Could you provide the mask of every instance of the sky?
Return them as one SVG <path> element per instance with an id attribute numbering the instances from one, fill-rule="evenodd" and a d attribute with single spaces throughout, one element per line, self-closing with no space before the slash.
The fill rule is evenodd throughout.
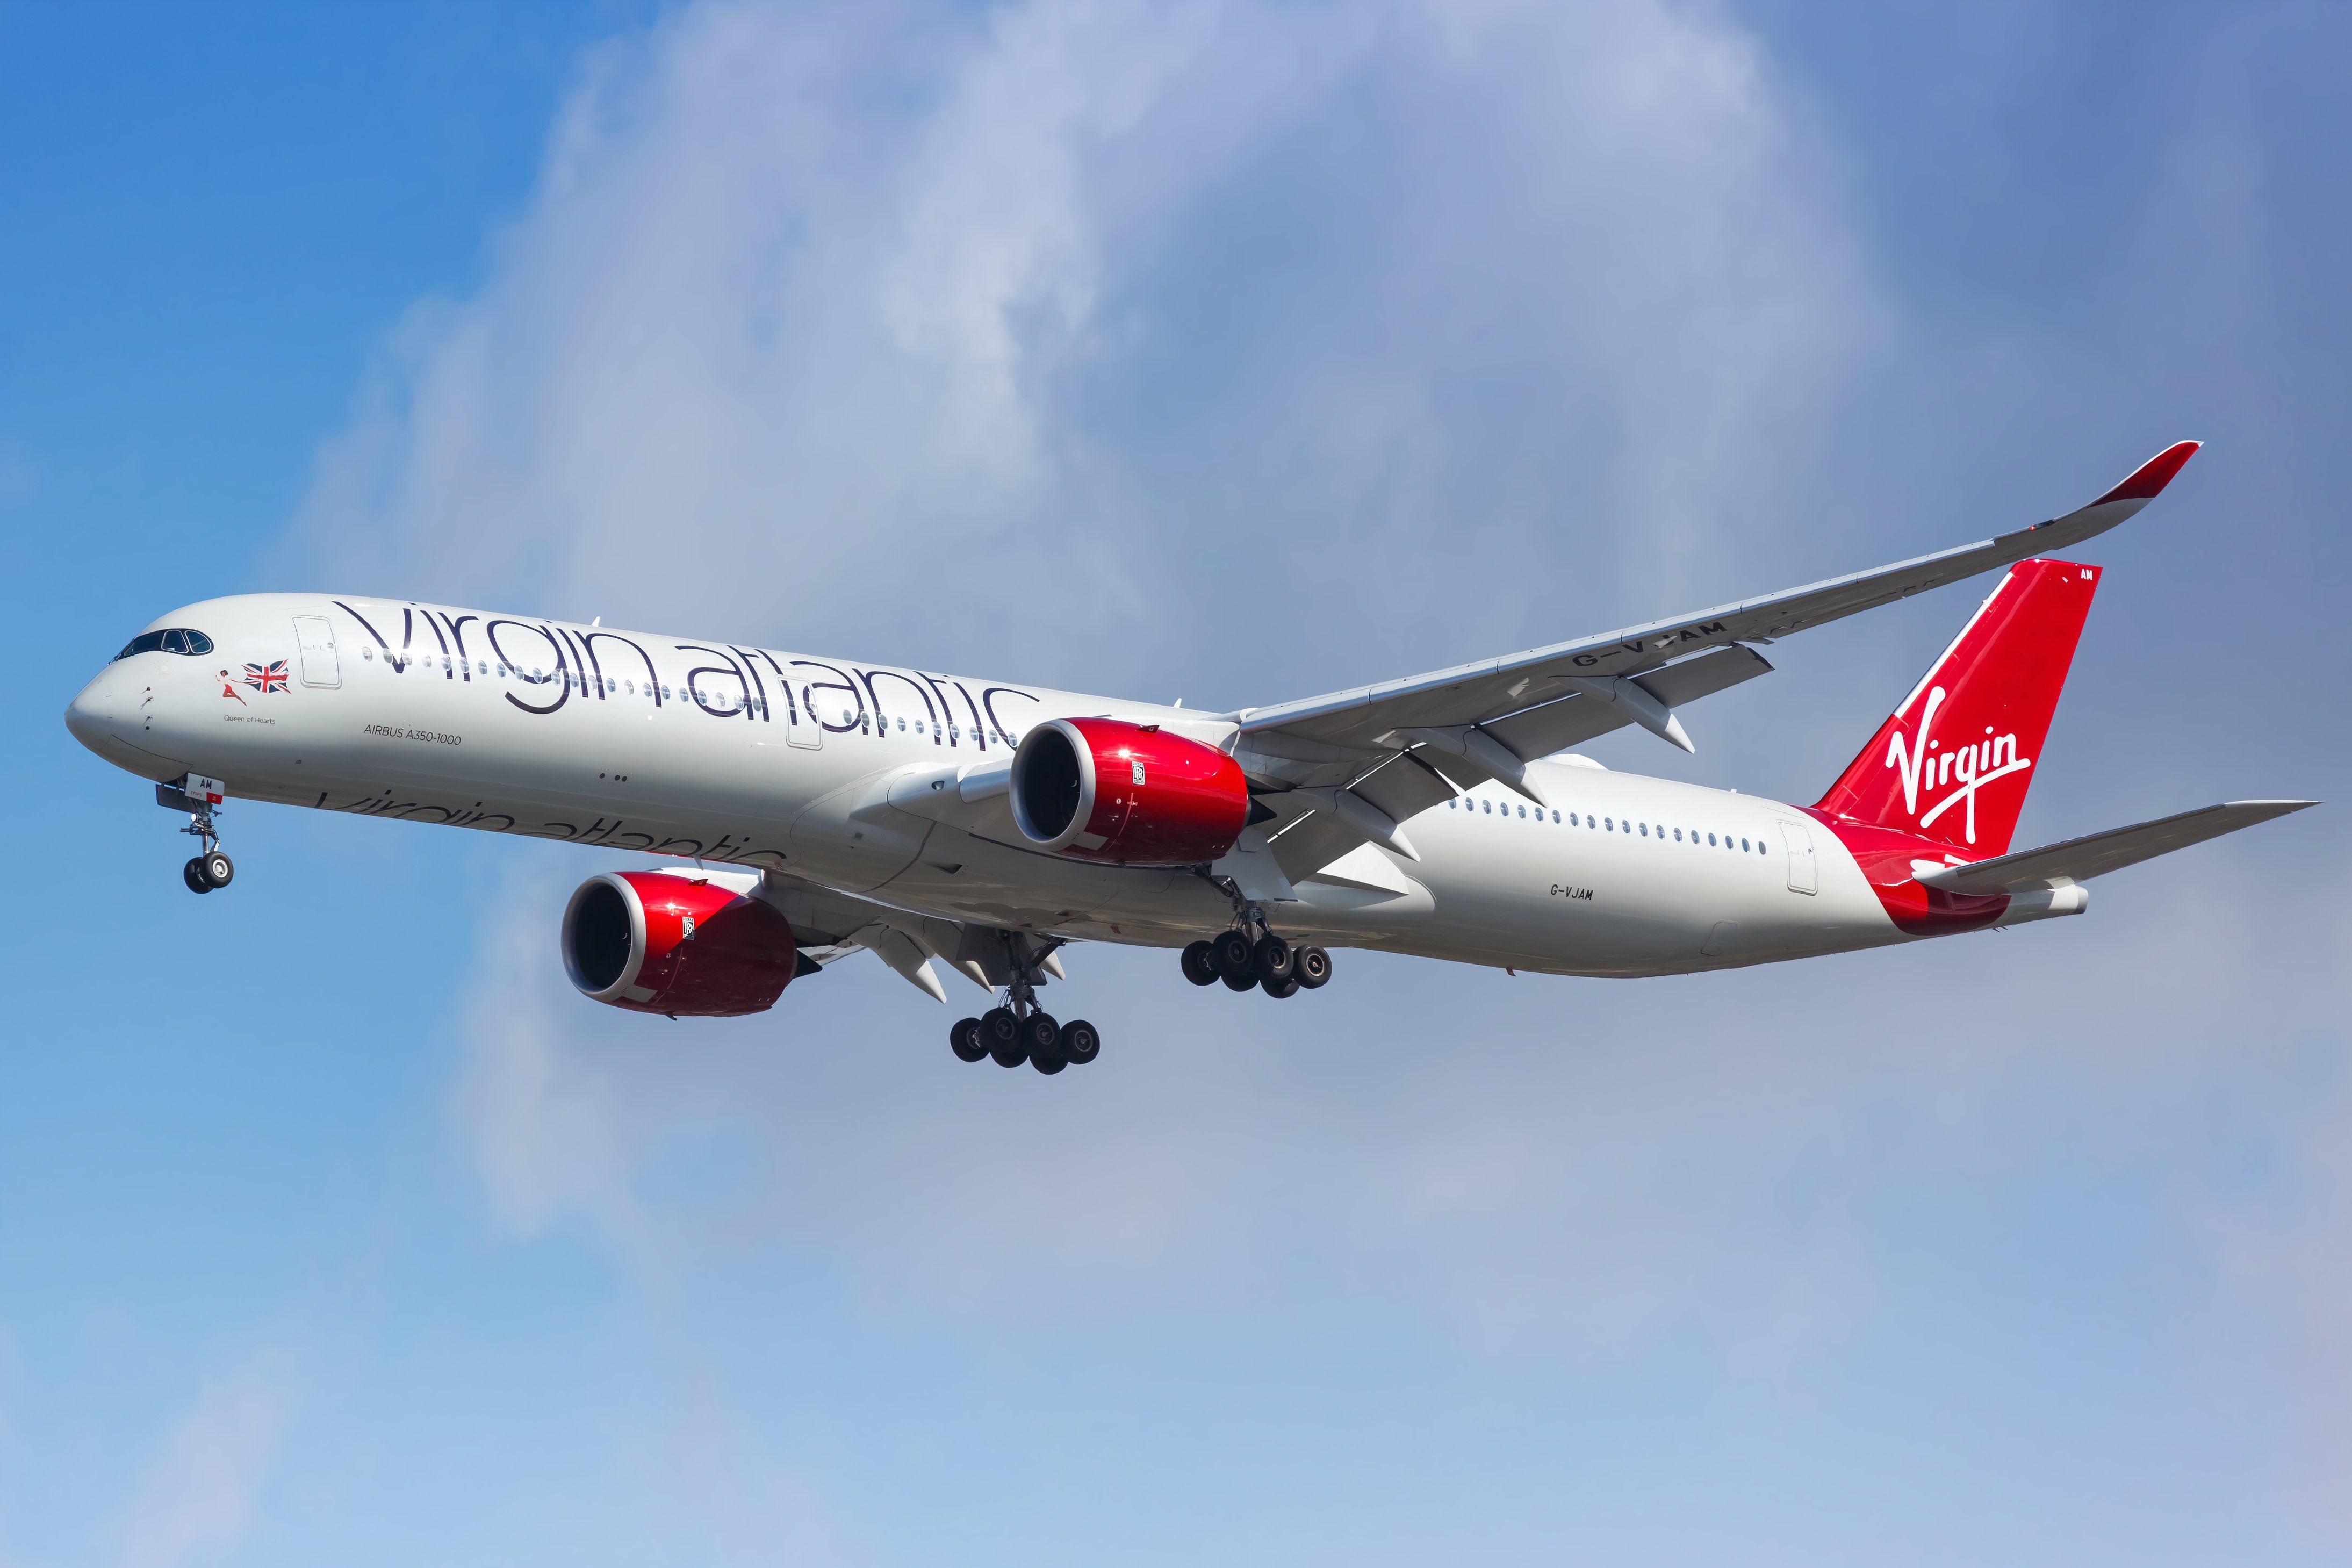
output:
<path id="1" fill-rule="evenodd" d="M 843 963 L 753 1018 L 673 1025 L 576 997 L 554 953 L 562 902 L 609 854 L 241 805 L 224 814 L 236 885 L 191 900 L 174 819 L 64 731 L 64 704 L 130 631 L 214 594 L 316 588 L 477 604 L 1219 708 L 1277 701 L 1694 609 L 1983 537 L 2074 508 L 2179 437 L 2210 443 L 2156 506 L 2080 552 L 2107 570 L 2019 838 L 2038 843 L 2232 797 L 2345 797 L 2340 437 L 2352 415 L 2347 10 L 2339 5 L 1360 4 L 50 5 L 0 5 L 0 587 L 20 894 L 0 914 L 17 976 L 0 1048 L 0 1564 L 1002 1563 L 2325 1563 L 2352 1562 L 2352 1095 L 2340 804 L 2100 881 L 2086 918 L 1777 968 L 1640 983 L 1544 978 L 1343 952 L 1331 986 L 1281 1006 L 1184 985 L 1170 953 L 1074 950 L 1051 1004 L 1103 1027 L 1102 1059 L 1052 1079 L 953 1061 L 944 1010 L 867 958 Z M 1605 764 L 1811 802 L 1974 607 L 1962 586 L 1780 642 L 1775 674 L 1688 711 L 1695 757 L 1622 731 L 1590 748 Z"/>

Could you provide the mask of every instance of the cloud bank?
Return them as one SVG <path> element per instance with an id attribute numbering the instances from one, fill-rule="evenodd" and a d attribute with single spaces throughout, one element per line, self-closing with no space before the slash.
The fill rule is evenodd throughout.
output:
<path id="1" fill-rule="evenodd" d="M 394 338 L 348 434 L 328 449 L 300 528 L 320 572 L 358 587 L 969 668 L 1208 706 L 1278 700 L 1744 593 L 1903 552 L 1870 546 L 1795 567 L 1784 506 L 1817 429 L 1906 331 L 1851 212 L 1839 159 L 1757 39 L 1714 9 L 1655 4 L 1133 6 L 1035 0 L 977 12 L 889 5 L 835 17 L 740 5 L 695 5 L 600 56 L 569 104 L 530 205 L 499 238 L 480 291 L 419 306 Z M 1869 1173 L 1887 1162 L 2000 1163 L 1999 1108 L 2054 1086 L 2124 1120 L 2227 1092 L 2201 1048 L 2219 1038 L 2257 1057 L 2322 1015 L 2284 975 L 2326 946 L 2249 952 L 2238 919 L 2262 889 L 2210 886 L 2191 902 L 2151 869 L 2104 924 L 1742 975 L 1622 986 L 1524 979 L 1348 954 L 1340 985 L 1285 1008 L 1179 985 L 1168 955 L 1079 952 L 1062 1011 L 1106 1025 L 1105 1062 L 1050 1082 L 947 1061 L 943 1013 L 863 961 L 797 987 L 772 1016 L 692 1029 L 595 1010 L 564 990 L 550 933 L 582 857 L 499 844 L 512 866 L 470 987 L 457 1113 L 497 1221 L 518 1235 L 583 1234 L 658 1294 L 747 1254 L 839 1273 L 879 1311 L 985 1313 L 1045 1299 L 1085 1310 L 1280 1295 L 1306 1269 L 1411 1300 L 1455 1329 L 1596 1355 L 1694 1324 L 1716 1354 L 1769 1361 L 1868 1318 L 1877 1288 L 1856 1232 L 1891 1224 Z M 2126 996 L 2079 983 L 2085 956 L 2133 951 L 2147 979 Z M 1820 510 L 1803 536 L 1810 553 L 1847 525 Z"/>

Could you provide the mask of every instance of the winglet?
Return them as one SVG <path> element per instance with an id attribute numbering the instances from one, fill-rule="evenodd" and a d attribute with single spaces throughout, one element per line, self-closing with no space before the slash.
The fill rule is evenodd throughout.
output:
<path id="1" fill-rule="evenodd" d="M 2095 506 L 2123 500 L 2150 500 L 2159 494 L 2202 445 L 2198 440 L 2184 440 L 2172 445 L 2145 463 L 2121 483 L 2092 503 Z"/>

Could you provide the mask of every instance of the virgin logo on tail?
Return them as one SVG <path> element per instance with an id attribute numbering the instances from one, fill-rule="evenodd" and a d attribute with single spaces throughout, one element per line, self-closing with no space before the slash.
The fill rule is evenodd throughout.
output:
<path id="1" fill-rule="evenodd" d="M 1922 831 L 1931 826 L 1956 803 L 1965 806 L 1964 842 L 1973 846 L 1977 840 L 1976 792 L 1995 779 L 2031 769 L 2033 759 L 2018 755 L 2017 737 L 2013 732 L 1996 736 L 1988 725 L 1984 740 L 1944 750 L 1931 733 L 1937 714 L 1946 697 L 1944 687 L 1935 686 L 1927 697 L 1916 737 L 1907 737 L 1898 728 L 1891 733 L 1884 765 L 1896 769 L 1902 784 L 1906 810 Z M 1921 812 L 1920 800 L 1923 788 L 1930 794 L 1955 783 L 1958 786 Z"/>
<path id="2" fill-rule="evenodd" d="M 2005 853 L 2012 837 L 2097 583 L 2099 569 L 2076 563 L 2039 559 L 2014 565 L 1927 675 L 1865 743 L 1816 807 L 1839 818 L 1900 831 L 1976 855 Z M 2019 773 L 2014 785 L 1987 792 L 1987 784 Z M 1935 734 L 1938 721 L 1950 734 Z"/>

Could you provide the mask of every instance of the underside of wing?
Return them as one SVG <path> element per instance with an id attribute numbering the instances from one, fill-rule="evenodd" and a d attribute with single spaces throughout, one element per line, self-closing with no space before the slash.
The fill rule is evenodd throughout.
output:
<path id="1" fill-rule="evenodd" d="M 1053 941 L 1017 931 L 915 914 L 833 889 L 771 869 L 763 874 L 760 896 L 783 914 L 792 927 L 805 964 L 830 965 L 862 950 L 872 952 L 886 966 L 936 1000 L 945 1002 L 945 991 L 930 963 L 934 957 L 985 991 L 1010 984 L 1020 963 L 1036 963 L 1055 978 L 1064 978 Z"/>

